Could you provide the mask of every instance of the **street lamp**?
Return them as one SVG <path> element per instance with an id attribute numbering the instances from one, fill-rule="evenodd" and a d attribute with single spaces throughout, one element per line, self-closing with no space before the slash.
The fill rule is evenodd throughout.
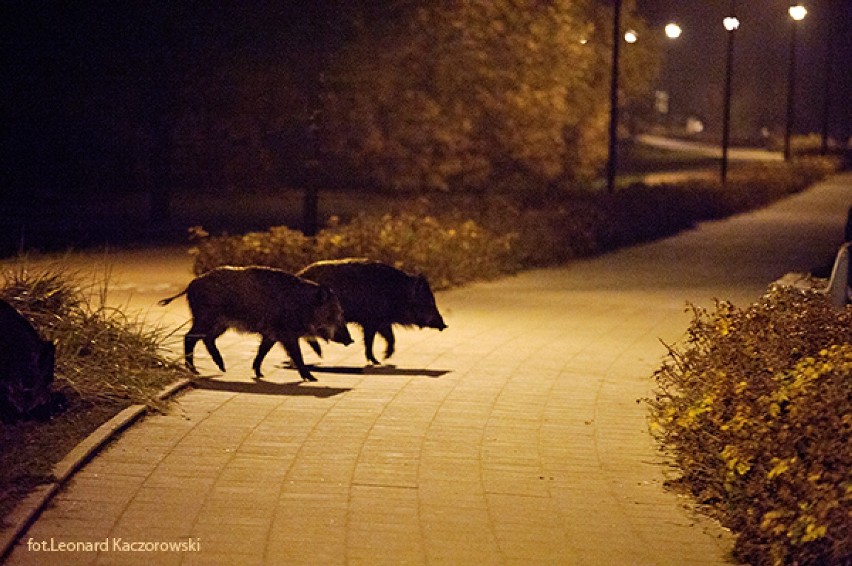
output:
<path id="1" fill-rule="evenodd" d="M 671 22 L 666 25 L 664 29 L 666 36 L 670 39 L 678 39 L 682 33 L 682 29 L 677 23 Z"/>
<path id="2" fill-rule="evenodd" d="M 786 162 L 791 159 L 791 137 L 794 120 L 795 66 L 796 68 L 796 34 L 798 23 L 804 19 L 807 14 L 807 9 L 802 5 L 796 4 L 789 7 L 788 12 L 791 19 L 790 45 L 788 75 L 787 110 L 787 115 L 784 144 L 784 158 Z"/>
<path id="3" fill-rule="evenodd" d="M 733 66 L 734 41 L 735 31 L 738 29 L 740 22 L 735 16 L 736 0 L 732 0 L 731 7 L 731 15 L 723 19 L 723 25 L 728 33 L 727 42 L 725 76 L 723 121 L 722 151 L 721 168 L 720 175 L 723 186 L 727 181 L 728 160 L 729 134 L 730 128 L 730 108 Z"/>
<path id="4" fill-rule="evenodd" d="M 613 15 L 613 37 L 611 72 L 610 105 L 609 134 L 609 143 L 606 173 L 606 181 L 607 191 L 611 193 L 615 191 L 615 178 L 617 170 L 617 144 L 618 110 L 619 58 L 620 54 L 621 14 L 622 0 L 614 0 Z M 681 29 L 676 23 L 670 23 L 665 27 L 666 35 L 670 38 L 675 39 L 681 35 Z M 637 43 L 639 36 L 634 29 L 627 29 L 623 35 L 624 41 L 629 44 Z M 585 44 L 585 39 L 580 41 Z"/>
<path id="5" fill-rule="evenodd" d="M 607 165 L 607 191 L 610 193 L 614 192 L 617 166 L 617 136 L 618 114 L 618 96 L 620 28 L 622 0 L 614 0 L 612 61 L 611 66 L 610 111 L 608 156 Z"/>
<path id="6" fill-rule="evenodd" d="M 662 81 L 663 88 L 667 89 L 662 91 L 657 91 L 655 101 L 655 108 L 659 114 L 665 115 L 666 119 L 666 125 L 670 134 L 672 130 L 672 101 L 675 81 L 670 78 L 674 73 L 674 66 L 671 61 L 671 52 L 667 45 L 665 51 L 665 66 L 669 68 L 663 73 L 667 78 Z M 665 26 L 664 31 L 665 35 L 670 43 L 679 39 L 682 34 L 682 29 L 676 22 L 670 22 Z"/>

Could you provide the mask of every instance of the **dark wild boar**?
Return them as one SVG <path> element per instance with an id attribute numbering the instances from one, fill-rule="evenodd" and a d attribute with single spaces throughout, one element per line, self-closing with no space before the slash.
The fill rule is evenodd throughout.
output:
<path id="1" fill-rule="evenodd" d="M 278 269 L 259 267 L 218 267 L 196 278 L 181 293 L 158 302 L 163 306 L 185 293 L 194 321 L 184 340 L 185 362 L 190 370 L 197 374 L 193 360 L 194 347 L 200 339 L 221 371 L 225 371 L 224 362 L 214 341 L 228 329 L 261 334 L 262 340 L 252 366 L 257 378 L 262 378 L 261 363 L 276 341 L 282 344 L 303 380 L 316 381 L 305 365 L 298 342 L 300 337 L 331 340 L 347 345 L 353 342 L 345 323 L 340 303 L 333 291 L 326 286 L 302 279 Z"/>
<path id="2" fill-rule="evenodd" d="M 51 384 L 54 378 L 55 347 L 53 343 L 42 339 L 29 320 L 6 301 L 0 300 L 0 418 L 5 421 L 13 421 L 20 417 L 30 416 L 39 409 L 46 406 L 51 400 Z"/>
<path id="3" fill-rule="evenodd" d="M 422 276 L 413 276 L 384 263 L 362 259 L 344 259 L 316 262 L 303 269 L 296 275 L 330 287 L 337 294 L 343 307 L 345 320 L 359 325 L 363 328 L 366 359 L 373 364 L 379 364 L 373 353 L 373 344 L 376 333 L 380 334 L 387 343 L 385 358 L 389 358 L 394 353 L 395 339 L 391 325 L 426 327 L 442 330 L 447 327 L 437 309 L 434 296 L 426 279 Z M 308 340 L 317 354 L 321 353 L 317 340 Z"/>

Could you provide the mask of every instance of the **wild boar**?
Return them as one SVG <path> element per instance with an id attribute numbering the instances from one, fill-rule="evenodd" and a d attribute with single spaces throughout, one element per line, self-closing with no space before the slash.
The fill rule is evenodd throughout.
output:
<path id="1" fill-rule="evenodd" d="M 218 267 L 196 278 L 180 293 L 159 302 L 162 306 L 185 294 L 193 317 L 192 325 L 184 339 L 185 365 L 196 374 L 193 358 L 194 347 L 200 339 L 221 371 L 225 371 L 223 359 L 215 343 L 216 339 L 229 328 L 244 332 L 259 333 L 263 338 L 252 366 L 257 379 L 262 378 L 261 367 L 263 359 L 277 341 L 282 344 L 304 381 L 316 381 L 305 365 L 298 342 L 300 337 L 331 340 L 347 345 L 353 342 L 346 327 L 340 302 L 332 290 L 326 286 L 302 279 L 278 269 L 262 267 Z"/>
<path id="2" fill-rule="evenodd" d="M 296 274 L 301 277 L 330 287 L 338 296 L 343 307 L 345 320 L 361 326 L 364 334 L 365 356 L 370 363 L 379 364 L 373 353 L 373 344 L 376 333 L 380 334 L 387 343 L 385 358 L 391 357 L 395 349 L 395 338 L 391 325 L 426 327 L 442 330 L 447 327 L 436 306 L 435 298 L 425 277 L 410 275 L 389 265 L 376 261 L 351 258 L 339 260 L 320 261 L 310 265 Z M 321 351 L 316 340 L 309 340 L 310 345 L 320 355 Z"/>
<path id="3" fill-rule="evenodd" d="M 30 321 L 6 301 L 0 300 L 0 418 L 5 421 L 13 421 L 18 418 L 30 416 L 39 409 L 46 406 L 51 400 L 51 384 L 54 378 L 55 345 L 51 342 L 43 340 Z"/>

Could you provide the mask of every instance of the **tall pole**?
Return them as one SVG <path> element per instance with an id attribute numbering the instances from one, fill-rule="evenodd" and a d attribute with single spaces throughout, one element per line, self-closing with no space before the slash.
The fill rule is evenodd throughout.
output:
<path id="1" fill-rule="evenodd" d="M 789 43 L 788 78 L 786 121 L 784 148 L 784 157 L 785 161 L 790 160 L 791 156 L 791 138 L 795 114 L 794 104 L 795 82 L 796 54 L 796 32 L 797 26 L 795 21 L 791 19 L 791 39 Z"/>
<path id="2" fill-rule="evenodd" d="M 807 10 L 801 5 L 791 5 L 789 9 L 791 31 L 790 36 L 788 76 L 787 111 L 784 147 L 784 157 L 785 161 L 789 161 L 792 155 L 791 146 L 791 139 L 795 115 L 795 105 L 794 101 L 795 89 L 796 47 L 796 38 L 798 23 L 807 15 Z"/>
<path id="3" fill-rule="evenodd" d="M 722 184 L 726 184 L 727 180 L 728 166 L 728 155 L 730 132 L 730 112 L 733 68 L 734 38 L 739 23 L 735 15 L 736 5 L 736 0 L 732 0 L 731 4 L 730 15 L 723 22 L 728 34 L 727 39 L 724 96 L 723 123 L 722 148 L 722 154 L 720 175 Z"/>
<path id="4" fill-rule="evenodd" d="M 622 0 L 615 0 L 614 5 L 613 28 L 613 38 L 611 72 L 610 105 L 609 144 L 607 167 L 607 191 L 612 194 L 615 189 L 615 177 L 617 169 L 617 140 L 618 118 L 618 96 L 620 29 L 621 10 Z"/>
<path id="5" fill-rule="evenodd" d="M 825 156 L 828 152 L 829 140 L 829 122 L 831 95 L 831 83 L 833 62 L 834 46 L 835 21 L 833 16 L 835 15 L 829 4 L 827 7 L 828 11 L 828 21 L 826 33 L 827 38 L 826 43 L 826 49 L 824 65 L 824 78 L 821 139 L 821 154 Z"/>

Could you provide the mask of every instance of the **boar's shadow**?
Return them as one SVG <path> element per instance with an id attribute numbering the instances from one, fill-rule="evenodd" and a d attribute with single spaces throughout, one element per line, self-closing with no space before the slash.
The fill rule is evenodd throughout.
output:
<path id="1" fill-rule="evenodd" d="M 355 375 L 377 375 L 437 378 L 441 377 L 450 372 L 452 370 L 438 370 L 415 368 L 401 368 L 394 365 L 367 365 L 362 367 L 336 366 L 318 366 L 313 365 L 309 366 L 312 371 L 320 373 L 329 373 Z M 285 364 L 285 367 L 292 368 Z"/>
<path id="2" fill-rule="evenodd" d="M 277 383 L 259 380 L 245 381 L 231 381 L 215 379 L 195 379 L 192 386 L 197 389 L 264 395 L 309 396 L 320 398 L 329 398 L 351 390 L 347 388 L 339 388 L 323 386 L 304 386 L 301 381 L 295 382 Z"/>

